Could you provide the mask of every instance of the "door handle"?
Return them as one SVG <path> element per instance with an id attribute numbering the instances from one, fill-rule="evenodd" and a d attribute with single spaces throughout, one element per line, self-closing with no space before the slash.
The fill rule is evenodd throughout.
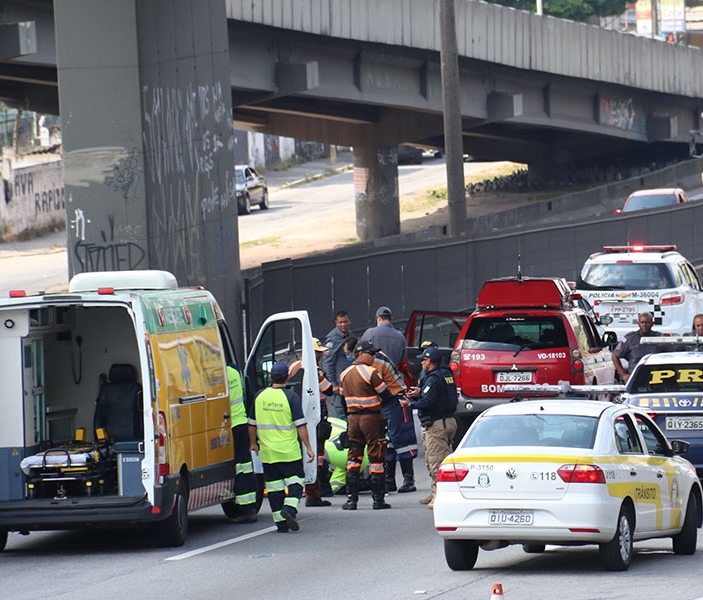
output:
<path id="1" fill-rule="evenodd" d="M 658 478 L 662 478 L 663 477 L 663 473 L 660 471 L 659 470 L 656 474 L 657 479 Z"/>
<path id="2" fill-rule="evenodd" d="M 632 477 L 636 477 L 637 476 L 637 472 L 636 470 L 632 470 L 631 469 L 630 474 Z"/>

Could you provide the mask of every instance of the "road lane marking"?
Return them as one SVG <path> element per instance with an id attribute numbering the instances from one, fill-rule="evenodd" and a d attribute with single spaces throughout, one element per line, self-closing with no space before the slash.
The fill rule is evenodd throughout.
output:
<path id="1" fill-rule="evenodd" d="M 276 531 L 276 526 L 275 525 L 256 531 L 251 532 L 237 537 L 197 549 L 186 552 L 164 559 L 167 561 L 177 561 L 186 559 L 231 545 L 237 543 L 249 540 L 267 533 L 271 533 Z M 300 519 L 301 522 L 309 519 L 312 517 L 306 517 L 306 519 Z"/>

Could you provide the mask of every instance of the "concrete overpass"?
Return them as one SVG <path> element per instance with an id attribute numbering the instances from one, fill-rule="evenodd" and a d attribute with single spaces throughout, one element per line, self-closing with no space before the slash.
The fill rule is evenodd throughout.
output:
<path id="1" fill-rule="evenodd" d="M 184 283 L 206 283 L 228 305 L 237 306 L 239 285 L 231 119 L 273 133 L 355 147 L 355 199 L 361 240 L 398 234 L 399 218 L 395 145 L 401 141 L 443 147 L 439 49 L 438 0 L 75 0 L 7 0 L 0 5 L 0 98 L 11 104 L 45 112 L 62 113 L 67 209 L 74 239 L 70 239 L 71 272 L 117 268 L 168 268 Z M 456 0 L 461 79 L 462 128 L 465 152 L 484 159 L 500 158 L 526 162 L 536 174 L 570 171 L 650 150 L 685 155 L 688 129 L 698 129 L 703 93 L 703 51 L 481 3 Z"/>

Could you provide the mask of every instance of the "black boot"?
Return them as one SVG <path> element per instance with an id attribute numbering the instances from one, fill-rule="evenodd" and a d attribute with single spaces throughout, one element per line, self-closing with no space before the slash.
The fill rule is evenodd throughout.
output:
<path id="1" fill-rule="evenodd" d="M 415 492 L 416 488 L 414 481 L 413 459 L 411 458 L 400 459 L 400 464 L 403 477 L 403 483 L 398 489 L 398 493 Z"/>
<path id="2" fill-rule="evenodd" d="M 356 510 L 357 508 L 359 484 L 360 475 L 359 471 L 348 471 L 346 475 L 347 501 L 342 507 L 343 510 Z"/>
<path id="3" fill-rule="evenodd" d="M 371 489 L 373 501 L 373 509 L 388 509 L 392 506 L 384 502 L 384 497 L 385 477 L 383 473 L 373 473 L 371 476 Z"/>
<path id="4" fill-rule="evenodd" d="M 320 484 L 320 497 L 332 497 L 334 493 L 331 487 L 330 482 L 331 472 L 329 468 L 329 463 L 325 460 L 323 464 L 322 468 L 318 469 L 318 480 Z"/>
<path id="5" fill-rule="evenodd" d="M 385 465 L 385 479 L 386 485 L 385 489 L 386 493 L 391 492 L 397 491 L 397 487 L 395 478 L 396 468 L 396 460 L 387 461 Z"/>

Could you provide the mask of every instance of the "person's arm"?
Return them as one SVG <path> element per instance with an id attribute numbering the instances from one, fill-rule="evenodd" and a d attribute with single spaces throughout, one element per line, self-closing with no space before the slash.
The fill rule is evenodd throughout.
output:
<path id="1" fill-rule="evenodd" d="M 257 440 L 257 430 L 256 425 L 253 425 L 250 421 L 248 430 L 249 434 L 250 452 L 258 452 L 259 448 Z"/>
<path id="2" fill-rule="evenodd" d="M 322 367 L 327 377 L 334 387 L 339 387 L 339 374 L 336 369 L 336 364 L 337 354 L 344 343 L 341 341 L 337 342 L 328 338 L 325 343 L 325 345 L 331 344 L 327 352 L 323 356 L 322 363 Z M 334 393 L 338 393 L 336 390 Z"/>
<path id="3" fill-rule="evenodd" d="M 614 365 L 615 369 L 618 373 L 623 381 L 623 382 L 627 382 L 629 375 L 626 370 L 625 370 L 619 357 L 612 353 L 612 361 Z"/>
<path id="4" fill-rule="evenodd" d="M 312 462 L 315 457 L 312 447 L 310 443 L 307 427 L 305 424 L 297 426 L 298 436 L 305 446 L 308 458 L 307 457 L 307 462 Z"/>
<path id="5" fill-rule="evenodd" d="M 432 409 L 437 403 L 438 392 L 437 387 L 436 378 L 428 376 L 423 383 L 423 387 L 419 394 L 416 398 L 412 398 L 409 403 L 409 408 L 424 410 Z"/>

